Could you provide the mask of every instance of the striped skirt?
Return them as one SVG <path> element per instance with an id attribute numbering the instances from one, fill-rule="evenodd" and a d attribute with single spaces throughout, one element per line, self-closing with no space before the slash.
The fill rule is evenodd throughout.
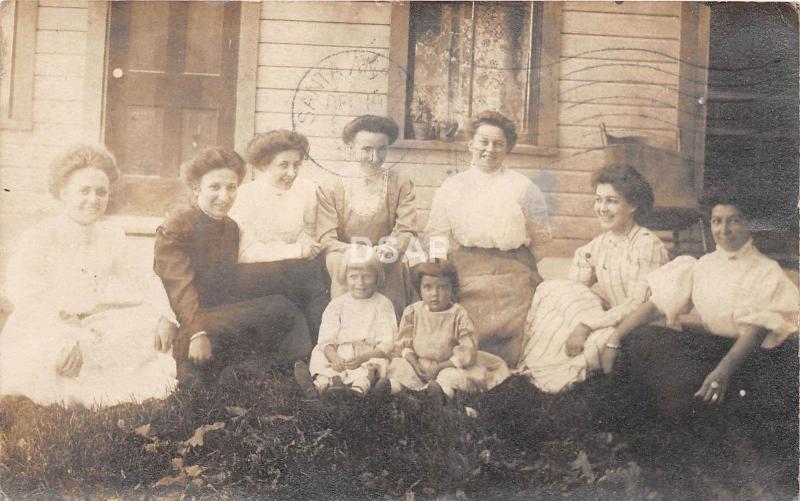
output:
<path id="1" fill-rule="evenodd" d="M 613 331 L 613 327 L 603 328 L 591 333 L 584 345 L 583 352 L 571 358 L 566 352 L 566 341 L 577 325 L 603 313 L 602 300 L 587 287 L 582 284 L 562 279 L 545 281 L 537 288 L 527 317 L 521 358 L 517 368 L 519 372 L 526 375 L 535 386 L 544 392 L 555 393 L 567 388 L 573 383 L 585 380 L 589 373 L 600 368 L 600 355 L 607 340 Z"/>

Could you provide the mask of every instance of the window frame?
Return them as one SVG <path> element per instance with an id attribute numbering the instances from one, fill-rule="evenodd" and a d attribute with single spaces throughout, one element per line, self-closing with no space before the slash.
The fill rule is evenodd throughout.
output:
<path id="1" fill-rule="evenodd" d="M 12 11 L 11 25 L 13 27 L 9 50 L 11 51 L 10 67 L 3 70 L 8 72 L 9 92 L 7 96 L 0 96 L 3 100 L 7 100 L 6 107 L 7 113 L 3 113 L 0 117 L 0 129 L 31 130 L 33 125 L 33 103 L 36 37 L 38 9 L 38 2 L 17 0 L 7 0 L 8 4 L 3 7 Z"/>
<path id="2" fill-rule="evenodd" d="M 557 155 L 558 133 L 558 102 L 561 44 L 562 10 L 562 2 L 544 2 L 540 4 L 541 15 L 537 17 L 538 25 L 535 30 L 539 42 L 534 48 L 533 59 L 538 70 L 533 72 L 531 82 L 533 95 L 537 104 L 535 123 L 533 127 L 533 137 L 520 138 L 514 152 Z M 399 124 L 401 135 L 397 146 L 413 148 L 448 149 L 450 144 L 440 140 L 419 140 L 405 139 L 407 92 L 407 74 L 409 50 L 409 35 L 410 3 L 406 2 L 392 3 L 389 57 L 392 62 L 389 69 L 387 109 L 389 115 Z"/>

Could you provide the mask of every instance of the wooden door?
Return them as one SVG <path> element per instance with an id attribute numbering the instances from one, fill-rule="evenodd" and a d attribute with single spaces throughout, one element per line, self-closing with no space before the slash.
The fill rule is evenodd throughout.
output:
<path id="1" fill-rule="evenodd" d="M 239 2 L 120 1 L 111 3 L 108 67 L 107 73 L 106 142 L 117 158 L 124 176 L 113 197 L 112 211 L 125 214 L 162 216 L 170 209 L 186 203 L 185 192 L 178 177 L 180 164 L 205 146 L 234 147 L 236 70 L 237 66 L 240 8 Z"/>

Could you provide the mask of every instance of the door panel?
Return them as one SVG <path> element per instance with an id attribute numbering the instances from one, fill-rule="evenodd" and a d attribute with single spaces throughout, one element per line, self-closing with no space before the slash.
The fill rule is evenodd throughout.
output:
<path id="1" fill-rule="evenodd" d="M 181 163 L 208 146 L 233 147 L 236 78 L 240 9 L 239 2 L 124 2 L 111 3 L 111 25 L 107 82 L 106 139 L 109 147 L 116 155 L 124 175 L 123 180 L 113 196 L 112 210 L 120 213 L 143 215 L 164 215 L 169 209 L 186 205 L 185 192 L 178 178 Z"/>

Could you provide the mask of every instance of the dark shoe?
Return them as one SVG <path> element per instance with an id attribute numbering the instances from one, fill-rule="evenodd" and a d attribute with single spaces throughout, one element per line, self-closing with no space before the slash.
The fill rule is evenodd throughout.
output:
<path id="1" fill-rule="evenodd" d="M 305 399 L 314 399 L 318 398 L 318 393 L 315 386 L 307 364 L 302 361 L 296 361 L 293 367 L 293 371 L 294 379 L 301 389 Z"/>
<path id="2" fill-rule="evenodd" d="M 386 396 L 391 394 L 391 384 L 388 378 L 384 378 L 378 380 L 371 388 L 370 394 L 377 397 L 382 396 Z"/>
<path id="3" fill-rule="evenodd" d="M 430 381 L 426 390 L 428 396 L 431 401 L 437 404 L 441 404 L 444 403 L 446 397 L 444 392 L 440 385 L 435 381 Z"/>

